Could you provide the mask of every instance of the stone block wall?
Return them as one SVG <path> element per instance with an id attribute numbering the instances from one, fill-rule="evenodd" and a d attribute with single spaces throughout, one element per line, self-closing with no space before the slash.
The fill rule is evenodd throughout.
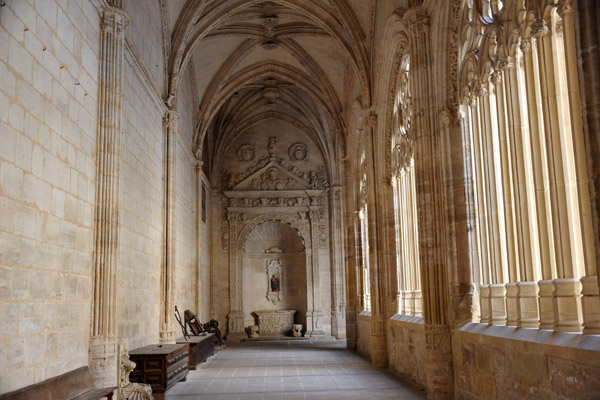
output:
<path id="1" fill-rule="evenodd" d="M 177 143 L 176 202 L 176 241 L 175 296 L 175 303 L 182 314 L 187 308 L 197 314 L 196 299 L 196 286 L 198 282 L 198 278 L 196 261 L 197 253 L 196 247 L 197 243 L 196 232 L 196 188 L 197 182 L 194 166 L 196 162 L 189 148 L 179 134 Z"/>
<path id="2" fill-rule="evenodd" d="M 125 28 L 126 40 L 131 46 L 150 77 L 151 84 L 161 93 L 163 93 L 165 76 L 164 78 L 165 63 L 163 52 L 163 35 L 159 4 L 158 1 L 148 1 L 132 0 L 124 2 L 124 9 L 130 18 L 130 22 Z"/>
<path id="3" fill-rule="evenodd" d="M 387 329 L 387 344 L 389 359 L 388 361 L 390 370 L 404 379 L 422 388 L 426 386 L 425 340 L 423 319 L 420 317 L 415 317 L 400 315 L 396 315 L 388 320 Z"/>
<path id="4" fill-rule="evenodd" d="M 95 171 L 99 15 L 88 0 L 63 1 L 43 0 L 7 0 L 0 12 L 0 344 L 0 393 L 16 389 L 60 374 L 88 363 L 92 244 L 93 240 L 93 207 L 95 199 Z"/>
<path id="5" fill-rule="evenodd" d="M 129 345 L 131 349 L 157 342 L 159 333 L 160 291 L 160 281 L 163 229 L 163 139 L 163 111 L 153 99 L 153 93 L 144 80 L 130 53 L 127 53 L 124 65 L 124 83 L 121 181 L 120 244 L 118 302 L 118 334 L 120 338 L 129 339 Z"/>
<path id="6" fill-rule="evenodd" d="M 357 321 L 357 352 L 363 356 L 370 359 L 371 355 L 371 345 L 370 341 L 371 329 L 371 314 L 368 312 L 362 312 L 358 314 Z"/>
<path id="7" fill-rule="evenodd" d="M 455 375 L 456 399 L 520 398 L 527 399 L 596 399 L 600 397 L 600 336 L 563 333 L 557 333 L 547 330 L 521 329 L 509 327 L 469 323 L 454 332 L 453 350 Z"/>

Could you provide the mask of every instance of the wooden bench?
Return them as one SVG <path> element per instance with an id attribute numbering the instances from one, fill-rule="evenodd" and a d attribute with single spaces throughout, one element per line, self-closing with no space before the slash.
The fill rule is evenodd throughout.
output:
<path id="1" fill-rule="evenodd" d="M 109 400 L 112 400 L 113 394 L 116 387 L 109 387 L 100 389 L 96 389 L 87 366 L 85 366 L 56 377 L 47 380 L 6 394 L 0 395 L 0 400 L 68 400 L 97 400 L 105 397 Z"/>

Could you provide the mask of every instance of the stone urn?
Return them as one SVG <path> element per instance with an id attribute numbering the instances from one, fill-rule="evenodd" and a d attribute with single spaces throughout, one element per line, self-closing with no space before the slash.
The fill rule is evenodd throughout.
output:
<path id="1" fill-rule="evenodd" d="M 251 325 L 247 327 L 247 333 L 249 338 L 257 338 L 260 336 L 258 332 L 259 328 L 257 325 Z"/>

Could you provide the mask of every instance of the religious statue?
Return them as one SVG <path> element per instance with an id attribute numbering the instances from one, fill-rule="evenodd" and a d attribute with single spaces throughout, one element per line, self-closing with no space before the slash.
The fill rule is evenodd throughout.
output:
<path id="1" fill-rule="evenodd" d="M 271 291 L 275 292 L 279 292 L 280 291 L 280 287 L 279 278 L 275 275 L 273 274 L 271 278 Z"/>

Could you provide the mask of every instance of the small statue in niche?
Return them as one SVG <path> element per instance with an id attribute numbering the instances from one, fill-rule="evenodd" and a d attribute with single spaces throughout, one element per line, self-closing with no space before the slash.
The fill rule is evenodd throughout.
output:
<path id="1" fill-rule="evenodd" d="M 280 290 L 280 286 L 279 279 L 274 273 L 271 277 L 270 283 L 271 285 L 271 291 L 274 292 L 279 292 Z"/>

